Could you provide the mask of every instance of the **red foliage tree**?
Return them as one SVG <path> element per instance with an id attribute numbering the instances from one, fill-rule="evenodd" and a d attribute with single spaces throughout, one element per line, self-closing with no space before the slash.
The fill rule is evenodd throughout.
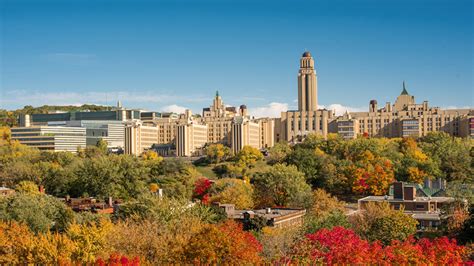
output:
<path id="1" fill-rule="evenodd" d="M 371 243 L 362 239 L 351 230 L 340 227 L 335 227 L 331 230 L 327 229 L 323 229 L 313 234 L 306 235 L 306 238 L 295 246 L 294 251 L 290 260 L 293 261 L 307 263 L 316 262 L 326 264 L 396 264 L 400 265 L 407 264 L 424 264 L 445 265 L 462 264 L 467 254 L 467 249 L 462 246 L 458 246 L 455 240 L 451 240 L 446 237 L 437 238 L 433 240 L 423 239 L 416 241 L 411 237 L 404 241 L 392 241 L 391 245 L 383 247 L 378 241 Z"/>
<path id="2" fill-rule="evenodd" d="M 203 177 L 196 180 L 193 193 L 193 197 L 200 200 L 205 204 L 207 204 L 209 200 L 209 190 L 212 185 L 212 181 L 204 177 Z"/>
<path id="3" fill-rule="evenodd" d="M 140 262 L 138 257 L 134 257 L 133 259 L 129 259 L 129 258 L 123 255 L 116 253 L 112 253 L 106 261 L 105 261 L 101 258 L 97 259 L 95 264 L 99 266 L 136 266 L 140 265 Z"/>

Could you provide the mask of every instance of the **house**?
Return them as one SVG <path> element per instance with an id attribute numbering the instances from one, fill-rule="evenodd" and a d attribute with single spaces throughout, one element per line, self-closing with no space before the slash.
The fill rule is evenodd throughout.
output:
<path id="1" fill-rule="evenodd" d="M 449 216 L 449 208 L 455 200 L 451 197 L 435 196 L 417 196 L 417 185 L 400 182 L 395 182 L 393 185 L 393 195 L 379 196 L 368 196 L 358 200 L 358 210 L 360 211 L 364 210 L 368 203 L 373 202 L 387 202 L 396 210 L 403 209 L 404 213 L 411 216 L 419 222 L 418 226 L 420 231 L 427 228 L 434 229 L 440 226 L 442 221 Z"/>

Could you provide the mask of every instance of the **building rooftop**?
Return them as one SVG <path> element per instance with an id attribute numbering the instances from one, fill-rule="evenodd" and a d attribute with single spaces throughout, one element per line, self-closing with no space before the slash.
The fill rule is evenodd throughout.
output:
<path id="1" fill-rule="evenodd" d="M 311 57 L 311 55 L 309 51 L 305 51 L 302 56 L 303 57 Z"/>
<path id="2" fill-rule="evenodd" d="M 393 196 L 367 196 L 367 197 L 359 199 L 361 201 L 410 201 L 425 202 L 429 201 L 444 202 L 449 202 L 454 201 L 454 199 L 450 197 L 417 197 L 413 200 L 396 199 L 395 200 Z"/>
<path id="3" fill-rule="evenodd" d="M 237 219 L 243 219 L 244 217 L 244 213 L 248 212 L 256 215 L 266 217 L 264 218 L 270 219 L 288 216 L 288 215 L 299 214 L 303 214 L 306 212 L 304 209 L 294 208 L 267 208 L 269 209 L 247 210 L 235 210 L 232 218 Z"/>

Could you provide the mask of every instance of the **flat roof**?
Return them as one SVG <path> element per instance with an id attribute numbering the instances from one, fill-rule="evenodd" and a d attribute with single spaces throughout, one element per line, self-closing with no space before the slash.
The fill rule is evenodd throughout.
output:
<path id="1" fill-rule="evenodd" d="M 415 197 L 415 199 L 414 200 L 396 199 L 395 200 L 393 196 L 367 196 L 367 197 L 359 199 L 359 201 L 378 201 L 378 202 L 382 201 L 395 202 L 447 202 L 454 201 L 454 198 L 450 197 Z"/>
<path id="2" fill-rule="evenodd" d="M 303 214 L 306 213 L 306 209 L 292 208 L 270 208 L 271 212 L 267 214 L 267 209 L 249 210 L 235 210 L 233 216 L 233 218 L 242 218 L 243 220 L 243 214 L 246 212 L 252 212 L 257 215 L 262 216 L 269 219 L 275 218 L 296 214 L 300 212 Z"/>

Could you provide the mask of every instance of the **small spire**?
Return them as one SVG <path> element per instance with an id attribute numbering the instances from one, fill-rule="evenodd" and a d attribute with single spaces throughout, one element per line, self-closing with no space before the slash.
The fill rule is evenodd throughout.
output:
<path id="1" fill-rule="evenodd" d="M 404 80 L 403 83 L 403 89 L 401 95 L 409 95 L 406 89 L 405 82 Z"/>
<path id="2" fill-rule="evenodd" d="M 217 89 L 216 92 L 216 97 L 219 97 L 219 93 Z"/>

